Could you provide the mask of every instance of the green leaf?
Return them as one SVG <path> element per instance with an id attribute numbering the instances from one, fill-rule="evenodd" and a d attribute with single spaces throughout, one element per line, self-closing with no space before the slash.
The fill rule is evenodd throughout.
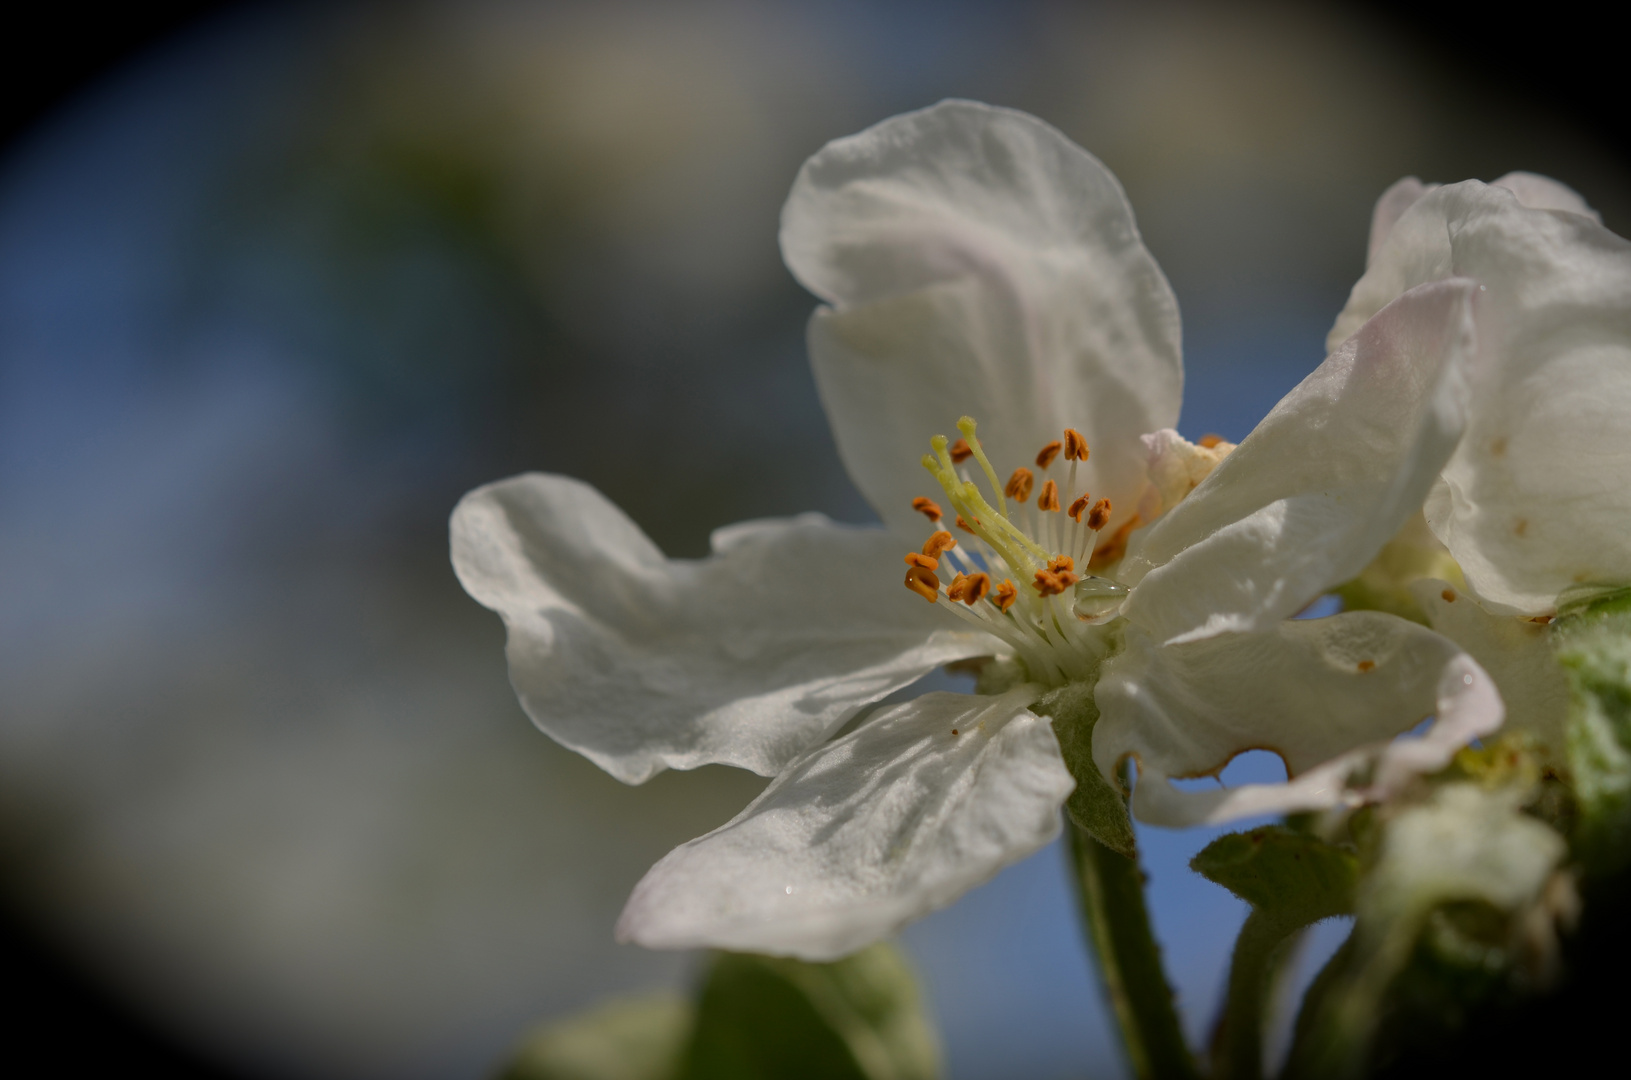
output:
<path id="1" fill-rule="evenodd" d="M 1328 917 L 1352 913 L 1358 870 L 1357 857 L 1353 851 L 1327 843 L 1313 835 L 1276 825 L 1218 837 L 1191 860 L 1191 869 L 1238 896 L 1264 917 L 1296 929 Z"/>
<path id="2" fill-rule="evenodd" d="M 501 1075 L 502 1080 L 674 1080 L 695 1020 L 693 1005 L 677 994 L 663 994 L 644 997 L 622 999 L 542 1027 L 528 1036 Z"/>
<path id="3" fill-rule="evenodd" d="M 1037 715 L 1050 717 L 1066 765 L 1076 782 L 1076 787 L 1066 802 L 1065 809 L 1074 823 L 1106 847 L 1129 859 L 1136 858 L 1136 843 L 1124 796 L 1099 770 L 1092 757 L 1092 735 L 1099 718 L 1093 683 L 1072 683 L 1048 693 L 1032 709 Z"/>
<path id="4" fill-rule="evenodd" d="M 1574 841 L 1577 854 L 1588 871 L 1599 876 L 1613 874 L 1631 865 L 1631 589 L 1579 589 L 1559 599 L 1560 616 L 1552 626 L 1556 653 L 1569 684 L 1570 701 L 1565 740 L 1578 812 Z"/>
<path id="5" fill-rule="evenodd" d="M 723 953 L 716 955 L 701 991 L 696 1026 L 679 1075 L 680 1080 L 816 1080 L 927 1080 L 939 1072 L 935 1038 L 913 975 L 897 949 L 881 943 L 834 963 L 820 964 L 748 954 Z"/>
<path id="6" fill-rule="evenodd" d="M 1266 1007 L 1274 973 L 1292 936 L 1315 921 L 1352 912 L 1358 875 L 1357 855 L 1304 832 L 1273 826 L 1219 837 L 1194 857 L 1191 868 L 1253 906 L 1238 938 L 1232 960 L 1225 1008 L 1212 1048 L 1213 1076 L 1219 1080 L 1258 1080 L 1262 1073 L 1262 1040 Z"/>

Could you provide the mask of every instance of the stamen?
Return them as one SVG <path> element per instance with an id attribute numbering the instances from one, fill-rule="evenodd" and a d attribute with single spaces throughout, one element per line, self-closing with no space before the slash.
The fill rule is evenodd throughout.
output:
<path id="1" fill-rule="evenodd" d="M 1060 555 L 1049 561 L 1047 569 L 1051 572 L 1058 573 L 1062 571 L 1070 572 L 1074 570 L 1074 561 L 1069 555 Z"/>
<path id="2" fill-rule="evenodd" d="M 1045 482 L 1037 501 L 1037 510 L 1052 512 L 1060 509 L 1057 484 L 1051 479 Z"/>
<path id="3" fill-rule="evenodd" d="M 1029 469 L 1022 467 L 1015 470 L 1004 489 L 1004 495 L 1022 504 L 1028 500 L 1033 489 L 1034 477 Z"/>
<path id="4" fill-rule="evenodd" d="M 1206 434 L 1201 437 L 1198 444 L 1202 447 L 1208 449 L 1212 449 L 1225 441 L 1220 435 L 1214 434 Z"/>
<path id="5" fill-rule="evenodd" d="M 949 447 L 949 453 L 952 461 L 957 464 L 961 464 L 975 454 L 965 439 L 960 439 Z"/>
<path id="6" fill-rule="evenodd" d="M 953 600 L 960 600 L 971 607 L 987 594 L 990 588 L 990 578 L 984 573 L 976 573 L 971 575 L 958 574 L 948 590 L 948 597 Z"/>
<path id="7" fill-rule="evenodd" d="M 933 572 L 920 566 L 911 566 L 906 575 L 904 584 L 907 588 L 921 596 L 931 603 L 935 603 L 938 597 L 940 582 Z"/>
<path id="8" fill-rule="evenodd" d="M 1072 503 L 1067 513 L 1070 518 L 1080 525 L 1083 512 L 1087 509 L 1091 501 L 1091 496 L 1085 492 L 1082 496 Z"/>
<path id="9" fill-rule="evenodd" d="M 920 496 L 914 499 L 912 503 L 912 508 L 928 517 L 931 522 L 938 524 L 943 515 L 940 506 L 928 498 Z"/>
<path id="10" fill-rule="evenodd" d="M 1099 500 L 1093 507 L 1088 516 L 1088 527 L 1096 532 L 1101 529 L 1108 523 L 1112 510 L 1110 499 L 1105 498 Z"/>
<path id="11" fill-rule="evenodd" d="M 938 559 L 942 552 L 957 546 L 957 541 L 949 532 L 941 530 L 933 533 L 923 546 L 922 555 L 932 559 Z"/>
<path id="12" fill-rule="evenodd" d="M 972 535 L 976 535 L 975 529 L 959 514 L 955 519 L 954 523 L 956 527 Z"/>
<path id="13" fill-rule="evenodd" d="M 1037 467 L 1044 470 L 1048 468 L 1060 452 L 1063 446 L 1061 441 L 1056 440 L 1046 444 L 1037 455 L 1035 461 Z"/>
<path id="14" fill-rule="evenodd" d="M 963 433 L 988 480 L 991 487 L 996 493 L 1001 513 L 1006 517 L 1007 511 L 1005 497 L 997 479 L 997 474 L 984 452 L 983 447 L 976 434 L 977 425 L 972 417 L 964 416 L 957 421 L 958 429 Z"/>
<path id="15" fill-rule="evenodd" d="M 929 571 L 938 570 L 938 560 L 932 557 L 923 555 L 916 552 L 908 552 L 905 557 L 905 562 L 910 566 L 920 567 Z"/>
<path id="16" fill-rule="evenodd" d="M 1067 460 L 1076 461 L 1076 460 L 1085 461 L 1089 456 L 1089 448 L 1084 436 L 1079 432 L 1073 429 L 1066 429 L 1064 433 L 1064 454 Z"/>
<path id="17" fill-rule="evenodd" d="M 1038 594 L 1044 597 L 1059 595 L 1076 583 L 1078 576 L 1069 570 L 1036 570 L 1034 584 Z"/>
<path id="18" fill-rule="evenodd" d="M 992 603 L 1001 611 L 1006 612 L 1015 602 L 1018 592 L 1011 580 L 1005 579 L 1001 584 L 997 586 L 991 598 Z"/>

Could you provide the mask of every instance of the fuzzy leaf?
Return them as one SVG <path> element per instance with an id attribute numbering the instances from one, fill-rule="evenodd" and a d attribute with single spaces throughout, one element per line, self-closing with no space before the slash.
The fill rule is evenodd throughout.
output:
<path id="1" fill-rule="evenodd" d="M 1208 879 L 1226 888 L 1269 919 L 1295 929 L 1326 918 L 1351 912 L 1358 864 L 1355 854 L 1293 829 L 1271 826 L 1219 837 L 1195 856 L 1190 867 Z"/>
<path id="2" fill-rule="evenodd" d="M 842 1080 L 928 1080 L 939 1072 L 936 1042 L 913 975 L 896 948 L 880 943 L 831 964 L 737 953 L 718 953 L 701 992 L 695 1031 L 679 1074 L 680 1080 L 796 1080 L 803 1077 Z"/>
<path id="3" fill-rule="evenodd" d="M 1579 811 L 1576 839 L 1580 856 L 1589 870 L 1601 874 L 1616 872 L 1631 861 L 1631 589 L 1599 590 L 1565 595 L 1560 602 L 1560 616 L 1552 626 L 1557 658 L 1568 680 L 1570 701 L 1565 740 Z"/>
<path id="4" fill-rule="evenodd" d="M 1066 811 L 1074 823 L 1111 850 L 1129 858 L 1135 857 L 1136 842 L 1127 809 L 1126 798 L 1099 770 L 1093 760 L 1092 736 L 1099 717 L 1092 684 L 1072 683 L 1050 693 L 1032 707 L 1033 712 L 1050 718 L 1065 763 L 1077 785 L 1065 803 Z"/>
<path id="5" fill-rule="evenodd" d="M 663 994 L 615 1001 L 543 1027 L 528 1036 L 501 1075 L 501 1080 L 674 1080 L 694 1022 L 694 1007 L 679 995 Z"/>

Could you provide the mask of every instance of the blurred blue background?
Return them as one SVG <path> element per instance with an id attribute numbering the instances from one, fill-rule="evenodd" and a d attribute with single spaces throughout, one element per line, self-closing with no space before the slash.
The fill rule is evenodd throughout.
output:
<path id="1" fill-rule="evenodd" d="M 1238 439 L 1323 356 L 1322 337 L 1362 267 L 1371 202 L 1401 174 L 1448 181 L 1528 167 L 1573 183 L 1619 232 L 1631 217 L 1626 159 L 1599 132 L 1542 95 L 1444 62 L 1432 42 L 1360 7 L 1276 4 L 864 3 L 230 5 L 185 23 L 86 83 L 19 131 L 0 160 L 0 840 L 7 910 L 29 940 L 205 1070 L 267 1077 L 422 1078 L 482 1075 L 530 1025 L 626 992 L 686 984 L 697 958 L 614 946 L 610 926 L 637 877 L 670 847 L 729 819 L 763 781 L 714 767 L 627 789 L 534 731 L 509 694 L 499 621 L 462 595 L 447 566 L 445 516 L 468 487 L 530 468 L 583 476 L 621 505 L 673 556 L 699 556 L 718 524 L 813 509 L 858 522 L 871 516 L 839 467 L 803 356 L 802 329 L 812 302 L 779 265 L 776 215 L 799 163 L 829 139 L 951 95 L 1030 110 L 1062 129 L 1116 171 L 1183 308 L 1188 376 L 1182 429 Z M 952 1078 L 1116 1076 L 1121 1070 L 1083 952 L 1059 849 L 1048 849 L 904 934 L 937 1010 Z M 1184 867 L 1215 831 L 1144 834 L 1156 919 L 1193 1039 L 1205 1040 L 1243 906 Z M 1303 953 L 1304 979 L 1341 938 L 1338 926 L 1319 928 Z"/>

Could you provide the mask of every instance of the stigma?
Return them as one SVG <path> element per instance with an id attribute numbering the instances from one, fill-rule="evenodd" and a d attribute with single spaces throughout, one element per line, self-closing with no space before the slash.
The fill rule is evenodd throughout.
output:
<path id="1" fill-rule="evenodd" d="M 956 423 L 961 439 L 935 436 L 921 462 L 943 493 L 948 509 L 924 495 L 911 504 L 929 520 L 931 531 L 921 550 L 906 554 L 906 587 L 915 593 L 1004 640 L 1024 662 L 1036 681 L 1061 682 L 1088 676 L 1103 645 L 1097 626 L 1113 618 L 1128 590 L 1116 580 L 1085 573 L 1100 552 L 1099 535 L 1111 519 L 1111 500 L 1094 498 L 1078 480 L 1078 466 L 1090 458 L 1086 438 L 1072 428 L 1039 449 L 1032 465 L 1016 467 L 1004 481 L 978 439 L 976 422 L 966 415 Z M 942 522 L 948 515 L 963 535 L 961 544 Z"/>

